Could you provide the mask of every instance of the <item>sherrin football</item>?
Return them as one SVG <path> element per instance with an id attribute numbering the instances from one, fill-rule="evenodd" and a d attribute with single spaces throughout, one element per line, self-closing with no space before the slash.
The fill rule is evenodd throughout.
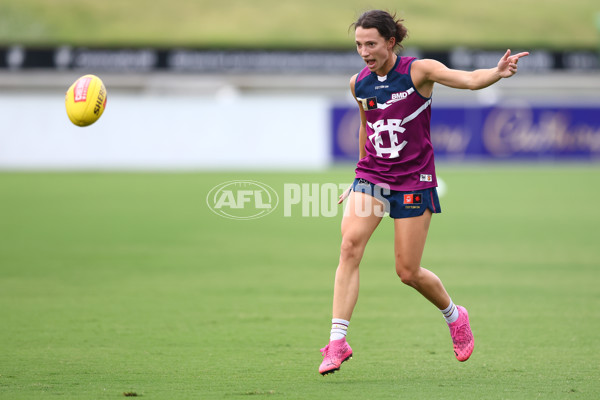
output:
<path id="1" fill-rule="evenodd" d="M 97 121 L 103 113 L 106 106 L 107 96 L 107 91 L 101 79 L 94 75 L 84 75 L 78 79 L 71 85 L 66 94 L 65 103 L 67 114 L 71 122 L 76 125 L 82 127 L 90 125 Z"/>

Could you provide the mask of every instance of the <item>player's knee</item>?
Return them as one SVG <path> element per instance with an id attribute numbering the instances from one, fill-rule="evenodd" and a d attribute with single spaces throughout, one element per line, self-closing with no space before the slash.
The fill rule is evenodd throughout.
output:
<path id="1" fill-rule="evenodd" d="M 399 272 L 397 271 L 399 277 L 403 284 L 410 286 L 414 286 L 412 274 L 406 271 Z"/>
<path id="2" fill-rule="evenodd" d="M 403 283 L 407 285 L 412 287 L 416 287 L 417 286 L 418 278 L 418 272 L 411 268 L 406 268 L 401 266 L 397 266 L 396 271 L 398 275 L 402 282 Z"/>
<path id="3" fill-rule="evenodd" d="M 341 258 L 346 260 L 351 259 L 356 259 L 361 257 L 363 246 L 361 242 L 355 238 L 348 236 L 350 237 L 343 237 L 340 250 Z"/>

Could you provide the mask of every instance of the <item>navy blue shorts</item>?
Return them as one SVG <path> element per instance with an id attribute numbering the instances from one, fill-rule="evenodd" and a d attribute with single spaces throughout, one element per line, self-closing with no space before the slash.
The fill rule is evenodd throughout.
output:
<path id="1" fill-rule="evenodd" d="M 441 213 L 441 208 L 436 187 L 414 191 L 396 191 L 379 186 L 361 178 L 356 178 L 352 185 L 352 190 L 370 195 L 383 202 L 385 206 L 385 211 L 394 219 L 415 217 L 423 215 L 426 209 L 430 209 L 432 213 Z"/>

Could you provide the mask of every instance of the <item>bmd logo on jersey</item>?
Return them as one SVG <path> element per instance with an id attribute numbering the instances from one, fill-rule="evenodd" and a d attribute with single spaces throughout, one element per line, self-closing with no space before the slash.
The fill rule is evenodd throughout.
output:
<path id="1" fill-rule="evenodd" d="M 392 93 L 391 98 L 391 100 L 397 101 L 398 100 L 403 100 L 407 98 L 409 93 L 407 92 L 409 91 L 406 91 L 402 92 Z"/>
<path id="2" fill-rule="evenodd" d="M 220 184 L 212 188 L 206 198 L 207 206 L 216 214 L 226 218 L 242 220 L 255 219 L 265 216 L 274 211 L 277 206 L 279 201 L 277 193 L 269 186 L 260 182 L 248 180 L 240 180 L 236 181 L 231 181 Z"/>

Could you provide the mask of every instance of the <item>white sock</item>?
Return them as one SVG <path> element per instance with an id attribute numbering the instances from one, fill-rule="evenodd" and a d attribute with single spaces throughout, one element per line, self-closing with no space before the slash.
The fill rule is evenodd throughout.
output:
<path id="1" fill-rule="evenodd" d="M 458 309 L 455 305 L 451 299 L 449 306 L 445 309 L 441 311 L 447 323 L 451 323 L 455 322 L 458 318 L 459 317 L 459 313 Z"/>
<path id="2" fill-rule="evenodd" d="M 332 326 L 330 336 L 330 341 L 334 340 L 338 340 L 343 338 L 346 337 L 347 331 L 350 322 L 342 319 L 333 318 L 332 321 Z"/>

